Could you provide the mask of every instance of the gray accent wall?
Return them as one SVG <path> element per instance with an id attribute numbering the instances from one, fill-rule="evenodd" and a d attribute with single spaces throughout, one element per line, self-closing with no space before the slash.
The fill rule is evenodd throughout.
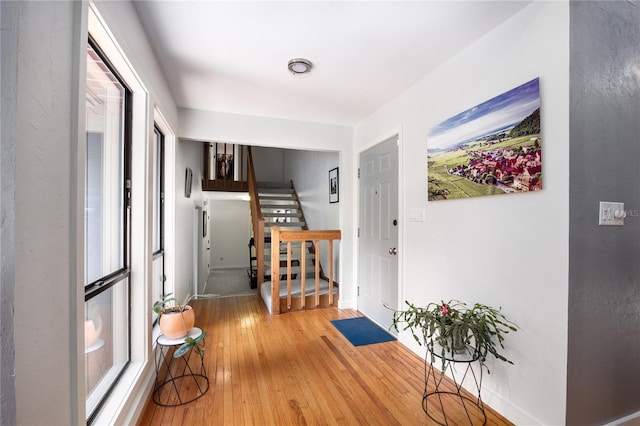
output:
<path id="1" fill-rule="evenodd" d="M 606 423 L 640 411 L 640 5 L 635 2 L 580 2 L 571 2 L 570 112 L 570 198 L 568 355 L 567 366 L 567 425 L 592 425 Z M 598 201 L 624 202 L 628 216 L 623 227 L 604 227 L 598 225 Z M 545 314 L 553 316 L 553 309 L 548 309 Z"/>

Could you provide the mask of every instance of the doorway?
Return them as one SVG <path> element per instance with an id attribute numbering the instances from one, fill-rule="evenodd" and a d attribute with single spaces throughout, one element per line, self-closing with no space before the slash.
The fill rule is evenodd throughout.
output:
<path id="1" fill-rule="evenodd" d="M 359 162 L 359 209 L 358 232 L 359 237 L 358 266 L 358 309 L 385 328 L 392 326 L 393 310 L 387 308 L 397 309 L 398 305 L 398 143 L 398 134 L 360 153 Z"/>
<path id="2" fill-rule="evenodd" d="M 209 255 L 210 249 L 208 237 L 205 224 L 208 223 L 208 210 L 200 206 L 195 206 L 194 215 L 194 236 L 193 240 L 194 244 L 193 251 L 193 281 L 194 283 L 193 294 L 202 294 L 206 284 L 210 268 L 209 259 Z"/>

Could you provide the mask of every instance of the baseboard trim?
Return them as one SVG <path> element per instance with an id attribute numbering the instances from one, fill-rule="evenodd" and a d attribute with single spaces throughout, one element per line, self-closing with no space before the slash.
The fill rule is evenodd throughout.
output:
<path id="1" fill-rule="evenodd" d="M 544 423 L 525 412 L 522 409 L 495 393 L 485 386 L 482 386 L 482 401 L 514 424 L 519 425 L 543 425 Z"/>
<path id="2" fill-rule="evenodd" d="M 344 300 L 340 298 L 338 302 L 338 308 L 341 309 L 357 309 L 357 305 L 352 301 L 348 300 Z"/>
<path id="3" fill-rule="evenodd" d="M 616 420 L 610 423 L 608 423 L 604 426 L 635 426 L 640 425 L 640 411 L 631 414 Z"/>
<path id="4" fill-rule="evenodd" d="M 245 265 L 240 265 L 236 266 L 230 265 L 228 266 L 224 266 L 212 267 L 210 268 L 210 272 L 216 271 L 218 270 L 237 269 L 250 269 L 250 267 Z"/>

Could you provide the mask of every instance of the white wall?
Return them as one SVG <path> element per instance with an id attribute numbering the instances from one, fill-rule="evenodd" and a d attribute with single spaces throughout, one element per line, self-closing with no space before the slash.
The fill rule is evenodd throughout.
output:
<path id="1" fill-rule="evenodd" d="M 401 268 L 404 272 L 401 288 L 401 299 L 421 304 L 454 298 L 472 303 L 476 301 L 503 308 L 504 313 L 523 329 L 508 336 L 506 354 L 516 365 L 489 362 L 491 374 L 483 376 L 483 400 L 517 424 L 563 424 L 565 419 L 567 339 L 569 135 L 568 131 L 569 9 L 566 2 L 536 2 L 473 44 L 362 122 L 355 128 L 356 162 L 358 153 L 395 129 L 401 128 L 400 168 L 401 204 Z M 544 190 L 538 193 L 431 202 L 427 203 L 427 135 L 431 127 L 456 114 L 530 80 L 540 76 L 544 161 Z M 408 220 L 412 208 L 426 209 L 426 221 L 422 223 Z M 399 339 L 422 356 L 424 352 L 406 332 Z"/>
<path id="2" fill-rule="evenodd" d="M 249 201 L 237 200 L 209 200 L 210 224 L 211 262 L 211 269 L 230 268 L 249 268 L 249 249 L 248 244 L 251 237 L 251 218 Z"/>
<path id="3" fill-rule="evenodd" d="M 346 126 L 296 121 L 291 120 L 236 114 L 180 108 L 178 112 L 179 116 L 179 137 L 203 141 L 223 141 L 229 143 L 273 147 L 299 149 L 316 149 L 341 150 L 352 141 L 352 129 Z"/>
<path id="4" fill-rule="evenodd" d="M 254 160 L 254 169 L 257 182 L 285 182 L 284 169 L 284 155 L 286 151 L 284 149 L 255 146 L 252 149 L 252 157 Z"/>
<path id="5" fill-rule="evenodd" d="M 201 143 L 179 139 L 176 151 L 176 169 L 175 192 L 176 196 L 175 211 L 176 222 L 175 227 L 175 250 L 176 254 L 174 295 L 180 300 L 184 300 L 189 295 L 194 294 L 194 256 L 198 254 L 194 252 L 194 229 L 195 212 L 196 206 L 203 207 L 202 184 L 203 147 Z M 190 167 L 193 173 L 191 194 L 190 198 L 185 198 L 185 172 L 187 167 Z"/>
<path id="6" fill-rule="evenodd" d="M 353 131 L 351 127 L 234 114 L 186 109 L 179 109 L 179 136 L 190 139 L 204 141 L 219 141 L 256 146 L 273 147 L 307 150 L 324 150 L 338 152 L 340 157 L 341 182 L 345 182 L 341 189 L 340 198 L 347 200 L 353 199 L 352 191 L 354 171 L 353 148 Z M 342 232 L 341 250 L 346 253 L 354 252 L 356 238 L 353 218 L 350 208 L 341 202 L 338 207 L 339 213 L 339 228 Z M 356 287 L 352 268 L 342 268 L 337 280 L 341 283 L 339 307 L 356 307 Z M 349 262 L 348 258 L 343 262 Z"/>
<path id="7" fill-rule="evenodd" d="M 285 151 L 285 181 L 293 180 L 309 229 L 340 229 L 340 203 L 329 203 L 329 170 L 339 167 L 339 154 L 335 152 L 289 150 Z M 334 278 L 340 275 L 340 242 L 334 242 L 334 249 Z M 328 274 L 328 250 L 323 246 L 320 252 L 320 260 L 326 274 Z M 341 176 L 339 176 L 339 186 L 342 186 Z"/>

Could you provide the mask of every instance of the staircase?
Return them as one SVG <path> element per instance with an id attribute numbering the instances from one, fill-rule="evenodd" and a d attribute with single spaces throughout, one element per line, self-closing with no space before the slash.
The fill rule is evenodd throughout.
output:
<path id="1" fill-rule="evenodd" d="M 264 220 L 264 281 L 271 281 L 271 227 L 276 226 L 283 230 L 304 230 L 308 229 L 293 183 L 267 182 L 257 182 L 258 200 L 262 216 Z M 299 278 L 301 268 L 300 261 L 301 243 L 292 243 L 292 250 L 293 254 L 291 261 L 291 279 Z M 312 243 L 308 241 L 305 245 L 306 254 L 305 258 L 307 277 L 312 278 L 315 265 L 315 251 Z M 279 247 L 280 255 L 280 267 L 286 269 L 286 247 L 283 243 L 283 247 Z M 287 279 L 286 274 L 279 277 L 283 280 Z M 252 258 L 252 266 L 254 263 L 255 258 Z"/>

